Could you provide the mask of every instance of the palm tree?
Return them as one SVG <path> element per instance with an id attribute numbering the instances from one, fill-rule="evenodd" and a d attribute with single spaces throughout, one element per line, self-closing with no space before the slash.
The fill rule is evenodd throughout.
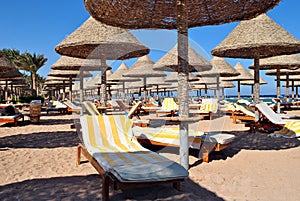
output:
<path id="1" fill-rule="evenodd" d="M 17 59 L 16 63 L 19 67 L 19 68 L 30 72 L 31 76 L 31 88 L 33 92 L 33 95 L 36 95 L 36 88 L 37 90 L 36 83 L 37 71 L 43 66 L 44 66 L 48 59 L 43 56 L 45 55 L 37 55 L 35 52 L 32 56 L 30 53 L 26 52 L 25 52 Z"/>
<path id="2" fill-rule="evenodd" d="M 13 49 L 9 49 L 5 48 L 1 50 L 4 54 L 5 58 L 9 60 L 16 68 L 19 68 L 19 63 L 17 62 L 19 57 L 21 56 L 21 54 L 19 50 Z"/>

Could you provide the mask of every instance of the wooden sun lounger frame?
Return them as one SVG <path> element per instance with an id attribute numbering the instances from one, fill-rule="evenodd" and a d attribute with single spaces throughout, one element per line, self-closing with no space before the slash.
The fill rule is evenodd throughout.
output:
<path id="1" fill-rule="evenodd" d="M 18 120 L 22 119 L 23 122 L 24 120 L 24 115 L 20 113 L 19 114 L 13 115 L 15 117 L 11 118 L 12 116 L 0 116 L 3 117 L 8 117 L 6 118 L 0 118 L 0 123 L 13 123 L 15 127 L 16 125 L 17 127 Z"/>
<path id="2" fill-rule="evenodd" d="M 244 113 L 237 111 L 231 111 L 231 118 L 233 119 L 233 123 L 236 124 L 237 124 L 237 120 L 248 121 L 255 121 L 255 117 L 249 116 L 244 114 Z"/>
<path id="3" fill-rule="evenodd" d="M 171 147 L 179 147 L 173 144 L 158 142 L 153 140 L 137 138 L 138 142 L 141 144 L 149 144 L 158 146 Z M 223 144 L 217 143 L 212 151 L 221 151 L 226 148 L 230 146 L 231 146 L 232 142 L 229 143 L 225 144 Z M 209 161 L 209 154 L 211 151 L 212 150 L 208 150 L 203 147 L 204 148 L 203 152 L 202 161 L 208 163 Z"/>
<path id="4" fill-rule="evenodd" d="M 142 186 L 159 184 L 166 183 L 172 183 L 173 187 L 179 191 L 181 190 L 180 183 L 181 182 L 185 180 L 183 179 L 177 179 L 165 181 L 149 182 L 124 182 L 120 181 L 117 179 L 111 174 L 103 169 L 93 156 L 89 154 L 85 147 L 81 144 L 79 144 L 77 150 L 77 165 L 81 165 L 81 154 L 85 156 L 85 157 L 92 165 L 100 175 L 101 176 L 102 186 L 102 200 L 105 201 L 109 200 L 109 185 L 112 185 L 114 190 L 124 189 Z"/>

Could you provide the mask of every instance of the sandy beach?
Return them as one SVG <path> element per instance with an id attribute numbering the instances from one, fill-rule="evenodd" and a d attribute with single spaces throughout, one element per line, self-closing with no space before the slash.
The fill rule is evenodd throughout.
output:
<path id="1" fill-rule="evenodd" d="M 227 116 L 216 117 L 213 121 L 204 120 L 191 126 L 206 131 L 221 131 L 233 133 L 237 137 L 232 145 L 223 151 L 210 153 L 210 163 L 204 163 L 195 156 L 190 156 L 190 176 L 182 185 L 182 191 L 177 191 L 169 185 L 159 185 L 142 188 L 111 192 L 109 200 L 217 200 L 299 200 L 300 178 L 298 172 L 300 165 L 300 141 L 295 139 L 270 138 L 266 132 L 250 133 L 243 124 L 233 124 L 231 119 Z M 31 124 L 27 118 L 16 127 L 5 125 L 0 126 L 0 200 L 101 200 L 101 180 L 94 168 L 83 158 L 84 163 L 77 167 L 76 162 L 77 146 L 80 141 L 75 130 L 70 128 L 76 115 L 44 114 L 38 124 Z M 179 154 L 166 148 L 159 151 L 164 155 L 173 160 L 179 162 Z"/>

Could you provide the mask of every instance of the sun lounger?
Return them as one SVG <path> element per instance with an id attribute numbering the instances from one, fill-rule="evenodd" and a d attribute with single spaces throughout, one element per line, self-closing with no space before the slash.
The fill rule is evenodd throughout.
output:
<path id="1" fill-rule="evenodd" d="M 53 112 L 52 111 L 61 113 L 62 114 L 68 113 L 67 112 L 67 106 L 64 104 L 58 101 L 53 101 L 52 104 L 49 105 L 46 109 L 47 114 L 49 114 L 49 112 Z"/>
<path id="2" fill-rule="evenodd" d="M 300 141 L 300 121 L 294 121 L 286 123 L 282 129 L 278 131 L 273 132 L 275 133 L 270 134 L 271 137 L 275 137 L 292 138 L 298 138 Z"/>
<path id="3" fill-rule="evenodd" d="M 69 101 L 64 101 L 63 104 L 64 104 L 68 107 L 67 108 L 68 113 L 73 113 L 71 112 L 80 113 L 82 109 L 82 107 L 75 105 L 73 102 Z"/>
<path id="4" fill-rule="evenodd" d="M 113 183 L 113 186 L 118 188 L 129 187 L 136 187 L 139 185 L 145 185 L 161 183 L 172 183 L 175 188 L 180 190 L 180 182 L 188 177 L 188 171 L 184 169 L 181 165 L 143 147 L 139 144 L 133 135 L 132 130 L 132 121 L 124 115 L 91 115 L 93 116 L 85 115 L 80 118 L 82 129 L 83 145 L 78 145 L 78 164 L 80 164 L 80 157 L 82 153 L 100 174 L 102 179 L 102 200 L 108 200 L 109 194 L 109 183 Z"/>
<path id="5" fill-rule="evenodd" d="M 246 108 L 242 105 L 238 104 L 234 104 L 234 105 L 236 109 L 236 110 L 232 112 L 232 114 L 231 118 L 233 119 L 233 123 L 236 124 L 237 122 L 237 120 L 246 121 L 255 121 L 255 113 L 252 111 Z"/>
<path id="6" fill-rule="evenodd" d="M 202 101 L 201 105 L 200 110 L 190 110 L 190 114 L 195 115 L 205 116 L 209 116 L 209 119 L 212 120 L 213 118 L 213 114 L 218 112 L 218 100 L 216 99 L 202 99 Z"/>
<path id="7" fill-rule="evenodd" d="M 24 115 L 20 112 L 15 109 L 12 105 L 6 104 L 1 104 L 0 109 L 1 107 L 0 116 L 0 123 L 13 123 L 15 127 L 16 126 L 17 126 L 18 121 L 21 119 L 24 121 Z"/>
<path id="8" fill-rule="evenodd" d="M 176 111 L 178 111 L 179 107 L 177 103 L 175 102 L 173 98 L 164 98 L 161 109 L 156 111 L 156 116 L 158 117 L 159 114 L 167 114 L 173 116 L 174 116 Z"/>
<path id="9" fill-rule="evenodd" d="M 262 102 L 255 105 L 260 114 L 263 118 L 259 118 L 264 120 L 261 120 L 256 123 L 248 124 L 249 127 L 250 125 L 251 130 L 254 130 L 256 128 L 282 128 L 289 122 L 291 122 L 300 121 L 300 120 L 294 119 L 284 119 L 278 114 L 273 111 L 265 102 Z"/>
<path id="10" fill-rule="evenodd" d="M 100 113 L 97 108 L 95 104 L 89 101 L 84 101 L 83 104 L 84 108 L 84 112 L 85 114 L 94 115 L 100 115 Z"/>
<path id="11" fill-rule="evenodd" d="M 212 151 L 220 151 L 231 145 L 232 141 L 234 140 L 235 136 L 230 134 L 214 133 L 209 133 L 197 132 L 189 129 L 189 147 L 193 149 L 197 149 L 201 151 L 202 157 L 203 162 L 209 162 L 209 153 Z M 136 137 L 141 144 L 146 144 L 151 143 L 152 145 L 167 146 L 180 146 L 180 141 L 179 130 L 176 128 L 168 128 L 164 127 L 156 128 L 147 127 L 149 128 L 133 127 L 133 132 Z"/>

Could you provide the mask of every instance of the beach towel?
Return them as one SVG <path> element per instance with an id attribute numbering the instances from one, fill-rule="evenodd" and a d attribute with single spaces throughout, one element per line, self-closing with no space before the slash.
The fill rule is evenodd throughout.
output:
<path id="1" fill-rule="evenodd" d="M 272 137 L 276 137 L 291 138 L 298 138 L 296 139 L 300 140 L 300 121 L 294 121 L 286 123 L 284 127 L 280 130 L 275 132 L 269 135 Z"/>

